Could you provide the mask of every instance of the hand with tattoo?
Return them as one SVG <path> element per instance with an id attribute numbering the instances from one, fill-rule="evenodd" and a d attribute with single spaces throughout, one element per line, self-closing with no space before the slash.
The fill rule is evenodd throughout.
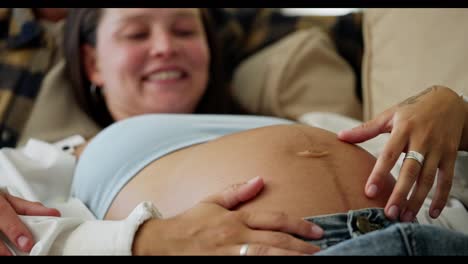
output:
<path id="1" fill-rule="evenodd" d="M 413 221 L 434 183 L 437 177 L 437 187 L 431 204 L 429 213 L 432 218 L 437 218 L 446 204 L 451 187 L 457 151 L 462 148 L 464 135 L 466 115 L 466 104 L 460 96 L 451 89 L 441 86 L 433 86 L 414 96 L 386 110 L 373 119 L 351 130 L 341 131 L 338 135 L 339 139 L 352 143 L 359 143 L 375 137 L 382 133 L 390 133 L 390 137 L 376 163 L 368 179 L 365 189 L 366 196 L 374 198 L 382 187 L 385 177 L 391 177 L 390 172 L 402 152 L 417 151 L 425 157 L 422 164 L 413 159 L 405 159 L 399 174 L 397 182 L 385 207 L 385 213 L 390 219 L 406 221 Z"/>

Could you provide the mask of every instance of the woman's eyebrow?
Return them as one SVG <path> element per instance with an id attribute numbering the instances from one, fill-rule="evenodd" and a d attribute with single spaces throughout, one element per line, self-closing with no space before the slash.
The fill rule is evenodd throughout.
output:
<path id="1" fill-rule="evenodd" d="M 129 15 L 119 18 L 116 22 L 121 24 L 129 21 L 142 20 L 146 20 L 152 17 L 153 15 L 148 13 L 145 13 L 141 14 L 133 14 Z M 194 19 L 198 18 L 199 14 L 200 13 L 186 10 L 176 11 L 175 13 L 170 15 L 170 18 L 175 20 L 178 19 L 182 19 L 186 18 L 190 19 Z"/>
<path id="2" fill-rule="evenodd" d="M 122 17 L 116 20 L 117 23 L 122 24 L 126 22 L 128 22 L 138 20 L 145 20 L 149 18 L 150 16 L 147 14 L 133 14 L 135 15 L 130 15 Z"/>
<path id="3" fill-rule="evenodd" d="M 182 18 L 193 18 L 195 19 L 199 17 L 199 13 L 198 12 L 188 11 L 177 11 L 173 16 L 173 18 L 177 18 L 175 19 Z"/>

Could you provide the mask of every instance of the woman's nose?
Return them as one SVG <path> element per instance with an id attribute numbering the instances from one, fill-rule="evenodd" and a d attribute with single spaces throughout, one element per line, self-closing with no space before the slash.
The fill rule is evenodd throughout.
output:
<path id="1" fill-rule="evenodd" d="M 151 56 L 162 57 L 164 58 L 171 57 L 177 54 L 177 51 L 176 42 L 172 36 L 170 34 L 166 33 L 160 33 L 158 34 L 157 34 L 153 37 L 152 42 L 150 54 Z"/>

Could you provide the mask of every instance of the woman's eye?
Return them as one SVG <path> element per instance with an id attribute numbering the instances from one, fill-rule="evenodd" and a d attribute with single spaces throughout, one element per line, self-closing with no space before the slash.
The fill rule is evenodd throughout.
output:
<path id="1" fill-rule="evenodd" d="M 178 30 L 174 30 L 176 35 L 179 36 L 184 37 L 188 37 L 196 34 L 196 31 L 194 30 L 176 29 Z"/>
<path id="2" fill-rule="evenodd" d="M 129 33 L 124 35 L 125 37 L 126 38 L 132 40 L 136 40 L 143 39 L 147 37 L 148 33 L 144 32 L 136 32 L 134 33 Z"/>

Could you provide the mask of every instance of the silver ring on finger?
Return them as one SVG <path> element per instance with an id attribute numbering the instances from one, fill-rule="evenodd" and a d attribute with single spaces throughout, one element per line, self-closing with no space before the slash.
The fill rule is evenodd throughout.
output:
<path id="1" fill-rule="evenodd" d="M 240 249 L 239 255 L 242 256 L 246 256 L 248 252 L 249 247 L 249 243 L 246 243 L 242 245 Z"/>
<path id="2" fill-rule="evenodd" d="M 420 153 L 416 151 L 408 151 L 404 159 L 411 159 L 415 160 L 422 166 L 423 166 L 425 157 Z"/>

